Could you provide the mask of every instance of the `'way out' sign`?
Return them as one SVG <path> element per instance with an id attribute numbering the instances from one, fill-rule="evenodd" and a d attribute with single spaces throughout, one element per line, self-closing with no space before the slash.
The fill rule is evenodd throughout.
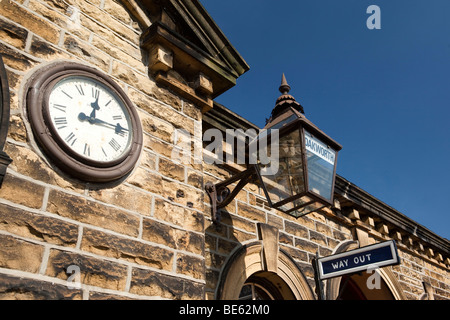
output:
<path id="1" fill-rule="evenodd" d="M 331 278 L 361 271 L 366 270 L 369 268 L 383 267 L 400 263 L 400 258 L 399 258 L 395 241 L 391 240 L 376 244 L 337 254 L 317 259 L 318 272 L 320 280 Z"/>

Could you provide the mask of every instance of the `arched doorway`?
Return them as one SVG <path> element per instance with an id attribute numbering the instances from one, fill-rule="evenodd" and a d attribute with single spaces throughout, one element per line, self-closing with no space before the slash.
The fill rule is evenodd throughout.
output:
<path id="1" fill-rule="evenodd" d="M 283 279 L 275 273 L 271 272 L 262 271 L 254 274 L 249 277 L 246 281 L 241 289 L 239 296 L 239 300 L 295 300 L 295 296 L 292 291 Z"/>
<path id="2" fill-rule="evenodd" d="M 314 300 L 315 298 L 306 278 L 291 257 L 285 251 L 278 249 L 277 252 L 276 267 L 269 271 L 264 260 L 262 241 L 255 241 L 244 245 L 238 249 L 230 256 L 221 272 L 219 283 L 216 292 L 216 298 L 222 300 L 254 299 L 267 300 L 275 299 L 284 300 L 288 300 L 292 299 L 299 300 Z"/>
<path id="3" fill-rule="evenodd" d="M 335 300 L 394 300 L 394 296 L 392 294 L 390 290 L 380 275 L 371 275 L 366 272 L 362 272 L 362 273 L 349 276 L 345 276 L 341 277 L 339 288 L 339 293 Z M 370 277 L 381 277 L 374 281 L 379 281 L 376 284 L 368 285 L 368 282 L 372 282 L 371 281 Z"/>

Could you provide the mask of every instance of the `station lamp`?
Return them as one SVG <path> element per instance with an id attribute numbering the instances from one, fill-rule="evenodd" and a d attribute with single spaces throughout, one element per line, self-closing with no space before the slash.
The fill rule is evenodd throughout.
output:
<path id="1" fill-rule="evenodd" d="M 229 204 L 247 183 L 254 182 L 261 186 L 269 206 L 297 218 L 327 206 L 331 206 L 333 202 L 337 155 L 343 147 L 327 135 L 305 117 L 303 108 L 289 92 L 290 88 L 283 73 L 280 89 L 281 95 L 277 100 L 276 104 L 266 125 L 259 135 L 248 144 L 247 151 L 255 150 L 259 147 L 257 156 L 253 157 L 257 161 L 250 162 L 244 171 L 216 184 L 210 182 L 206 184 L 206 191 L 211 200 L 213 221 L 217 223 L 220 218 L 217 210 Z M 237 181 L 237 184 L 232 191 L 227 187 Z M 270 153 L 270 162 L 264 161 L 268 159 Z M 252 155 L 248 158 L 252 160 Z"/>

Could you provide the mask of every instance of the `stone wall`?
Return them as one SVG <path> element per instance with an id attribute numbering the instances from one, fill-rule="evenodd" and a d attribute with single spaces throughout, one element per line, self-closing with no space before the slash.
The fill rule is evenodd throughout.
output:
<path id="1" fill-rule="evenodd" d="M 6 67 L 11 97 L 11 121 L 5 152 L 13 159 L 0 191 L 0 294 L 2 298 L 25 299 L 81 299 L 136 298 L 203 299 L 205 282 L 204 263 L 204 228 L 202 178 L 202 164 L 184 165 L 172 158 L 175 129 L 182 128 L 193 135 L 195 126 L 201 127 L 201 111 L 193 104 L 157 85 L 149 75 L 147 53 L 140 48 L 141 27 L 119 0 L 1 0 L 0 5 L 0 51 Z M 73 179 L 53 165 L 37 147 L 24 110 L 24 84 L 35 70 L 55 60 L 76 61 L 98 69 L 110 76 L 122 87 L 137 108 L 144 132 L 144 144 L 139 162 L 134 171 L 121 183 L 104 185 L 89 184 Z M 68 284 L 79 280 L 82 284 L 81 288 L 68 289 Z"/>

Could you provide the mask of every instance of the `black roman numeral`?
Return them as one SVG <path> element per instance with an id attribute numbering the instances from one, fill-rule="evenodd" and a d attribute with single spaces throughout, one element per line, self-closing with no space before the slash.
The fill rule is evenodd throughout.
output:
<path id="1" fill-rule="evenodd" d="M 75 85 L 75 86 L 77 89 L 79 93 L 79 94 L 84 96 L 85 94 L 83 89 L 81 85 Z"/>
<path id="2" fill-rule="evenodd" d="M 66 127 L 67 123 L 67 121 L 66 117 L 58 117 L 54 118 L 55 125 L 59 128 L 57 129 L 62 129 Z"/>
<path id="3" fill-rule="evenodd" d="M 63 90 L 62 91 L 65 95 L 71 99 L 73 99 L 72 96 L 71 96 Z"/>
<path id="4" fill-rule="evenodd" d="M 54 104 L 53 107 L 54 108 L 60 111 L 65 112 L 66 112 L 66 110 L 67 106 L 56 104 Z"/>
<path id="5" fill-rule="evenodd" d="M 116 151 L 118 151 L 120 149 L 121 145 L 113 138 L 109 143 L 112 148 Z"/>
<path id="6" fill-rule="evenodd" d="M 86 143 L 85 145 L 83 154 L 86 156 L 90 156 L 90 146 Z"/>
<path id="7" fill-rule="evenodd" d="M 71 146 L 75 145 L 74 144 L 77 140 L 77 139 L 72 131 L 65 139 L 65 140 L 67 143 L 71 143 Z"/>
<path id="8" fill-rule="evenodd" d="M 125 137 L 128 133 L 122 130 L 123 131 L 116 131 L 116 134 L 122 137 Z"/>
<path id="9" fill-rule="evenodd" d="M 92 90 L 92 97 L 96 99 L 100 98 L 99 97 L 99 93 L 100 93 L 98 89 L 93 87 Z"/>

